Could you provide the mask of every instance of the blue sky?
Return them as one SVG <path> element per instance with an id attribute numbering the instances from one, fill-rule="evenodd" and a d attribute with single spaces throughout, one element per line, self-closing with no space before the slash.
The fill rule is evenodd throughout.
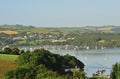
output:
<path id="1" fill-rule="evenodd" d="M 5 24 L 16 24 L 31 25 L 43 27 L 66 27 L 83 26 L 93 26 L 110 25 L 120 25 L 120 0 L 0 0 L 0 25 Z"/>

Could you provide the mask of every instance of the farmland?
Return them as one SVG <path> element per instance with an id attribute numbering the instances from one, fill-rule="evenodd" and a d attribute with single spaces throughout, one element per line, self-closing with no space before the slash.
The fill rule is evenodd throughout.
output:
<path id="1" fill-rule="evenodd" d="M 4 74 L 8 71 L 14 69 L 15 69 L 16 65 L 15 59 L 16 60 L 18 56 L 16 55 L 10 55 L 0 54 L 0 79 L 3 78 Z"/>
<path id="2" fill-rule="evenodd" d="M 98 28 L 98 30 L 107 31 L 108 31 L 112 30 L 112 28 L 108 28 L 110 27 L 107 28 L 106 26 L 106 28 Z"/>
<path id="3" fill-rule="evenodd" d="M 11 35 L 12 34 L 18 34 L 18 32 L 17 31 L 7 30 L 2 30 L 4 31 L 0 31 L 0 33 L 3 33 Z"/>

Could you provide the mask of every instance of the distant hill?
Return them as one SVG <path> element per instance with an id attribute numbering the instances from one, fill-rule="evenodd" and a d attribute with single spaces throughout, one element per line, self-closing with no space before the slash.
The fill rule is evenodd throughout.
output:
<path id="1" fill-rule="evenodd" d="M 30 31 L 28 32 L 42 33 L 54 33 L 52 34 L 60 33 L 61 32 L 67 34 L 65 33 L 74 32 L 98 32 L 113 33 L 120 33 L 120 26 L 98 26 L 100 27 L 96 26 L 92 26 L 78 27 L 41 27 L 27 26 L 16 24 L 18 25 L 0 25 L 0 31 L 9 30 L 13 30 L 19 32 L 25 32 Z"/>
<path id="2" fill-rule="evenodd" d="M 100 27 L 92 26 L 88 26 L 84 28 L 87 30 L 89 30 L 93 32 L 99 32 L 112 33 L 120 33 L 120 26 L 98 26 Z"/>
<path id="3" fill-rule="evenodd" d="M 116 28 L 111 29 L 115 32 L 120 33 L 120 27 L 116 27 Z"/>

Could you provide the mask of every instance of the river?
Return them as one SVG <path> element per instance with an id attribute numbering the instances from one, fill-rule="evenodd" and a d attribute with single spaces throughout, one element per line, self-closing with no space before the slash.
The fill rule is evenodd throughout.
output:
<path id="1" fill-rule="evenodd" d="M 112 65 L 116 63 L 116 62 L 120 62 L 120 49 L 118 48 L 113 48 L 115 49 L 111 49 L 97 50 L 50 50 L 51 52 L 62 55 L 68 54 L 74 56 L 85 64 L 85 68 L 84 69 L 86 73 L 86 76 L 90 76 L 88 77 L 92 76 L 92 74 L 99 70 L 105 69 L 107 71 L 104 73 L 109 75 L 111 71 L 112 67 Z"/>

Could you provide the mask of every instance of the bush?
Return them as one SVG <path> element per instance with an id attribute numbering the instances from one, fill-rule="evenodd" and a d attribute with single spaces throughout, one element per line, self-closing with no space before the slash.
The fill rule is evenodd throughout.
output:
<path id="1" fill-rule="evenodd" d="M 113 65 L 111 74 L 111 78 L 114 79 L 120 79 L 120 63 L 117 63 Z"/>
<path id="2" fill-rule="evenodd" d="M 5 74 L 5 79 L 35 79 L 36 73 L 36 69 L 34 67 L 26 66 L 22 66 L 20 67 L 19 67 L 14 70 L 10 71 Z"/>

